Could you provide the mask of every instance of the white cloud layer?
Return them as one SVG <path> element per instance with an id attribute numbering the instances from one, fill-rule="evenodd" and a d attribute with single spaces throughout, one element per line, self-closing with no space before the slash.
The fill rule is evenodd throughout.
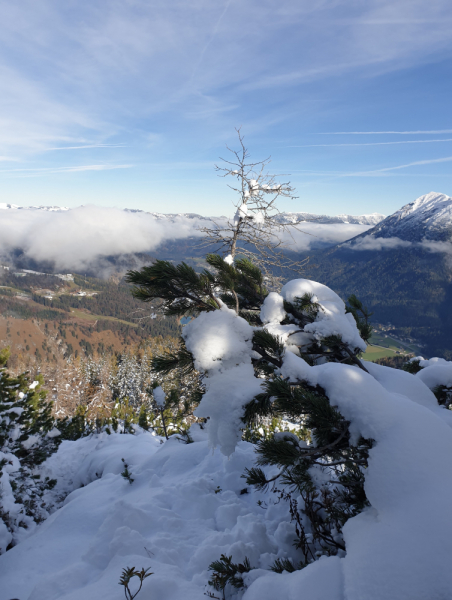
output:
<path id="1" fill-rule="evenodd" d="M 55 270 L 96 270 L 101 273 L 105 266 L 104 257 L 117 255 L 156 251 L 162 242 L 201 236 L 198 227 L 207 223 L 200 218 L 190 218 L 182 215 L 169 218 L 157 218 L 151 214 L 142 212 L 130 212 L 115 208 L 106 208 L 94 206 L 83 206 L 78 208 L 62 211 L 10 209 L 0 211 L 0 257 L 8 258 L 15 249 L 22 249 L 26 256 L 37 261 L 47 261 L 55 264 Z M 334 244 L 342 242 L 368 230 L 371 226 L 341 223 L 337 224 L 324 224 L 308 222 L 300 226 L 300 231 L 292 230 L 292 237 L 287 237 L 286 241 L 291 250 L 298 252 L 306 251 L 322 243 Z"/>
<path id="2" fill-rule="evenodd" d="M 190 236 L 200 235 L 196 228 L 199 220 L 176 217 L 172 220 L 158 219 L 147 213 L 126 212 L 116 208 L 105 208 L 93 206 L 83 206 L 72 210 L 52 212 L 37 210 L 3 210 L 0 214 L 0 255 L 7 256 L 15 249 L 20 248 L 29 257 L 35 260 L 53 262 L 57 270 L 74 270 L 93 269 L 102 264 L 101 258 L 106 256 L 153 251 L 165 240 L 186 238 Z"/>
<path id="3" fill-rule="evenodd" d="M 354 237 L 370 229 L 372 226 L 366 225 L 343 223 L 325 224 L 308 222 L 300 225 L 298 230 L 292 230 L 291 236 L 285 236 L 285 241 L 292 251 L 301 252 L 307 251 L 319 244 L 338 244 Z"/>
<path id="4" fill-rule="evenodd" d="M 406 248 L 411 246 L 413 244 L 411 242 L 403 240 L 397 237 L 382 238 L 376 238 L 370 235 L 365 237 L 361 238 L 355 243 L 350 244 L 350 248 L 354 250 L 362 251 L 367 250 L 383 250 L 394 249 L 404 247 Z"/>
<path id="5" fill-rule="evenodd" d="M 390 250 L 400 248 L 418 247 L 429 251 L 433 253 L 442 253 L 452 255 L 452 242 L 448 242 L 424 240 L 420 242 L 411 242 L 395 237 L 384 238 L 382 237 L 376 238 L 370 235 L 359 239 L 357 242 L 347 244 L 347 247 L 353 250 L 360 251 L 370 250 L 374 251 L 385 250 Z"/>
<path id="6" fill-rule="evenodd" d="M 56 270 L 95 271 L 99 274 L 107 274 L 111 266 L 105 257 L 149 252 L 157 256 L 159 247 L 163 242 L 202 236 L 198 228 L 207 224 L 203 217 L 173 216 L 156 216 L 149 213 L 125 211 L 121 209 L 92 206 L 82 206 L 71 210 L 39 210 L 9 209 L 0 211 L 0 258 L 8 259 L 14 250 L 21 249 L 27 257 L 36 261 L 53 263 Z M 306 252 L 325 244 L 339 244 L 371 229 L 370 225 L 342 223 L 329 224 L 306 222 L 299 226 L 299 230 L 293 229 L 290 236 L 286 236 L 285 242 L 293 252 Z M 452 254 L 452 243 L 425 241 L 412 243 L 396 237 L 382 238 L 367 236 L 346 246 L 356 251 L 373 250 L 377 251 L 418 246 L 432 252 Z"/>

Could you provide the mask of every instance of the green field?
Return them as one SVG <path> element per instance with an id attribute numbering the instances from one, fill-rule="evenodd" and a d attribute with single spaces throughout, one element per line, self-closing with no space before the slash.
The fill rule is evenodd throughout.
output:
<path id="1" fill-rule="evenodd" d="M 384 357 L 391 357 L 397 355 L 397 351 L 387 348 L 385 349 L 378 346 L 368 346 L 368 347 L 362 358 L 367 361 L 371 361 L 372 362 Z"/>
<path id="2" fill-rule="evenodd" d="M 363 359 L 369 361 L 374 361 L 381 358 L 407 354 L 419 354 L 421 351 L 419 347 L 414 344 L 402 342 L 390 336 L 374 332 L 371 339 L 372 344 L 368 346 L 366 351 L 363 356 Z"/>
<path id="3" fill-rule="evenodd" d="M 26 294 L 23 290 L 9 286 L 2 286 L 4 285 L 0 286 L 0 289 L 4 289 L 15 293 L 22 294 Z"/>

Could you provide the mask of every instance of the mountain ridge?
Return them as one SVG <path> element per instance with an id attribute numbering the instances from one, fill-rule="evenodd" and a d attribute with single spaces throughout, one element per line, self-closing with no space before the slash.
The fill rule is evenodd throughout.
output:
<path id="1" fill-rule="evenodd" d="M 411 242 L 434 241 L 449 241 L 452 237 L 452 197 L 436 192 L 430 192 L 405 205 L 395 212 L 379 222 L 373 228 L 341 244 L 343 245 L 365 237 L 381 238 L 397 238 L 404 241 Z"/>
<path id="2" fill-rule="evenodd" d="M 372 321 L 382 324 L 391 323 L 395 332 L 415 338 L 424 345 L 426 355 L 452 358 L 452 271 L 450 258 L 452 253 L 452 197 L 431 192 L 404 206 L 371 229 L 347 241 L 311 255 L 311 263 L 307 276 L 332 288 L 344 299 L 355 293 L 373 313 Z"/>
<path id="3" fill-rule="evenodd" d="M 375 225 L 386 218 L 384 214 L 376 213 L 357 215 L 350 215 L 346 214 L 332 215 L 317 214 L 305 212 L 282 212 L 274 216 L 278 222 L 288 224 L 303 221 L 324 224 L 334 224 L 338 223 L 370 225 Z M 172 220 L 179 218 L 206 220 L 225 219 L 228 217 L 222 216 L 206 216 L 195 213 L 188 212 L 184 213 L 163 213 L 152 211 L 146 211 L 141 209 L 123 208 L 124 212 L 141 213 L 149 214 L 158 219 L 168 219 Z M 31 210 L 53 212 L 67 211 L 74 210 L 68 207 L 46 206 L 21 206 L 13 204 L 4 203 L 0 203 L 0 210 Z"/>

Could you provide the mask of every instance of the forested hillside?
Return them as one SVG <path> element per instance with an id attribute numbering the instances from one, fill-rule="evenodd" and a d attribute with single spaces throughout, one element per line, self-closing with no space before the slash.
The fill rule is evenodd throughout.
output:
<path id="1" fill-rule="evenodd" d="M 130 296 L 130 286 L 123 281 L 104 280 L 74 275 L 74 282 L 63 281 L 52 276 L 30 274 L 25 276 L 20 276 L 4 271 L 0 280 L 0 315 L 5 318 L 43 321 L 53 328 L 57 327 L 61 336 L 68 344 L 67 354 L 73 353 L 74 339 L 68 338 L 65 332 L 72 333 L 76 327 L 80 327 L 88 337 L 106 331 L 111 331 L 126 344 L 157 336 L 173 337 L 178 335 L 180 326 L 176 318 L 164 317 L 157 311 L 157 306 L 144 306 Z M 92 353 L 87 344 L 88 353 Z"/>
<path id="2" fill-rule="evenodd" d="M 386 250 L 379 252 L 359 252 L 337 248 L 314 257 L 308 271 L 309 275 L 336 289 L 343 299 L 352 293 L 356 293 L 374 314 L 372 318 L 375 322 L 393 325 L 393 329 L 400 334 L 414 338 L 424 345 L 426 354 L 436 356 L 452 357 L 452 315 L 450 309 L 452 298 L 451 270 L 446 257 L 417 248 Z"/>

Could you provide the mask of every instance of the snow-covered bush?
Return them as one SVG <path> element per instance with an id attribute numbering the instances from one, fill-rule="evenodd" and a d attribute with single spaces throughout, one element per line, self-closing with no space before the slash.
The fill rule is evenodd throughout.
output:
<path id="1" fill-rule="evenodd" d="M 5 367 L 9 354 L 7 349 L 0 352 L 0 555 L 27 535 L 63 501 L 65 495 L 50 493 L 58 481 L 48 476 L 48 471 L 43 464 L 49 456 L 55 453 L 63 440 L 73 441 L 101 432 L 134 433 L 139 427 L 140 414 L 126 401 L 118 405 L 107 418 L 90 417 L 87 404 L 79 404 L 74 415 L 57 420 L 52 414 L 52 402 L 47 402 L 42 377 L 38 376 L 36 381 L 31 381 L 26 373 L 13 377 L 9 375 Z M 86 362 L 86 376 L 91 378 L 94 387 L 97 370 L 94 363 Z"/>
<path id="2" fill-rule="evenodd" d="M 5 366 L 8 356 L 8 351 L 3 349 L 0 353 L 0 553 L 5 552 L 8 547 L 16 542 L 24 531 L 33 529 L 35 525 L 46 518 L 51 507 L 45 500 L 46 493 L 56 482 L 40 474 L 39 465 L 58 448 L 60 432 L 54 426 L 54 420 L 51 414 L 52 405 L 45 400 L 46 392 L 41 389 L 42 380 L 30 382 L 25 373 L 12 378 L 7 372 Z"/>
<path id="3" fill-rule="evenodd" d="M 452 362 L 437 357 L 426 360 L 422 357 L 415 357 L 409 361 L 407 366 L 408 370 L 414 371 L 416 375 L 435 394 L 439 404 L 448 408 L 452 408 Z"/>
<path id="4" fill-rule="evenodd" d="M 216 271 L 197 273 L 185 264 L 177 266 L 162 261 L 128 276 L 136 286 L 134 293 L 144 301 L 162 297 L 167 313 L 197 316 L 183 330 L 184 347 L 168 361 L 201 371 L 205 390 L 195 414 L 206 419 L 210 445 L 228 456 L 232 455 L 246 425 L 272 415 L 283 416 L 299 427 L 298 435 L 282 431 L 256 444 L 257 466 L 250 465 L 246 472 L 247 483 L 267 493 L 273 488 L 276 502 L 287 500 L 294 527 L 293 536 L 297 550 L 278 558 L 271 570 L 292 573 L 263 575 L 255 565 L 245 565 L 243 556 L 223 556 L 215 565 L 212 581 L 238 588 L 250 586 L 243 599 L 252 600 L 281 596 L 295 597 L 295 590 L 302 590 L 306 597 L 324 597 L 333 600 L 371 598 L 446 598 L 452 589 L 452 577 L 445 558 L 452 549 L 450 528 L 443 525 L 451 486 L 444 473 L 452 474 L 448 461 L 452 447 L 452 413 L 439 404 L 429 387 L 450 386 L 448 365 L 428 365 L 416 375 L 359 360 L 370 334 L 367 311 L 354 296 L 347 306 L 332 290 L 318 283 L 299 278 L 286 284 L 280 292 L 266 293 L 260 273 L 247 260 L 227 261 L 211 254 L 206 260 Z"/>
<path id="5" fill-rule="evenodd" d="M 242 260 L 233 265 L 214 255 L 208 255 L 207 260 L 216 270 L 215 274 L 205 272 L 199 275 L 185 266 L 181 268 L 161 262 L 147 270 L 147 280 L 140 274 L 133 275 L 142 295 L 148 289 L 151 298 L 158 294 L 167 301 L 167 310 L 199 311 L 199 316 L 183 328 L 184 349 L 179 359 L 204 374 L 205 392 L 195 414 L 208 420 L 208 431 L 211 447 L 219 446 L 224 455 L 232 454 L 246 427 L 275 416 L 292 421 L 302 438 L 310 431 L 308 443 L 293 433 L 279 433 L 261 440 L 257 447 L 259 464 L 278 465 L 281 472 L 269 480 L 261 469 L 251 468 L 247 471 L 247 482 L 262 489 L 279 479 L 283 487 L 277 491 L 288 502 L 297 527 L 299 547 L 303 549 L 303 564 L 319 557 L 321 553 L 334 554 L 345 549 L 341 534 L 343 524 L 367 505 L 363 484 L 368 452 L 373 442 L 351 436 L 346 419 L 329 402 L 328 396 L 322 388 L 302 381 L 292 384 L 281 375 L 292 359 L 303 356 L 311 365 L 329 361 L 354 364 L 365 370 L 357 355 L 367 348 L 356 324 L 369 336 L 370 332 L 365 310 L 355 297 L 348 312 L 342 300 L 326 286 L 303 279 L 293 280 L 285 285 L 280 293 L 265 291 L 261 273 L 248 261 Z M 301 504 L 294 496 L 301 494 Z"/>

